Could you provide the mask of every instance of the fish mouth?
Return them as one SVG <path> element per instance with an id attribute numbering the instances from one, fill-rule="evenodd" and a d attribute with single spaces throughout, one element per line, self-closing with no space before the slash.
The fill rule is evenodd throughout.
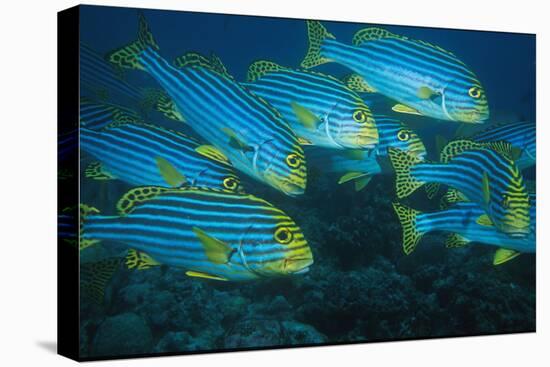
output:
<path id="1" fill-rule="evenodd" d="M 283 182 L 283 183 L 280 187 L 281 191 L 287 195 L 292 197 L 302 195 L 305 193 L 305 185 L 300 185 L 289 182 Z"/>
<path id="2" fill-rule="evenodd" d="M 295 274 L 303 274 L 308 272 L 310 267 L 314 262 L 312 256 L 306 256 L 304 257 L 292 257 L 285 259 L 285 269 L 288 273 Z"/>
<path id="3" fill-rule="evenodd" d="M 356 146 L 360 146 L 362 148 L 367 149 L 371 149 L 375 147 L 378 143 L 380 138 L 376 135 L 357 135 L 354 142 Z"/>

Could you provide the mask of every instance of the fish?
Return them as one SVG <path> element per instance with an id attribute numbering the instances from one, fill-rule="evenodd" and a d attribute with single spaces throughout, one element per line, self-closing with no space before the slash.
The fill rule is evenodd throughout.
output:
<path id="1" fill-rule="evenodd" d="M 525 237 L 530 233 L 529 200 L 528 193 L 521 172 L 513 160 L 513 147 L 508 143 L 503 142 L 491 143 L 479 143 L 467 140 L 456 140 L 446 144 L 441 153 L 441 162 L 429 162 L 421 160 L 395 148 L 389 148 L 389 155 L 396 174 L 396 192 L 399 199 L 406 197 L 426 183 L 444 184 L 458 190 L 470 201 L 477 203 L 487 213 L 477 219 L 480 224 L 494 225 L 497 229 L 513 237 Z"/>
<path id="2" fill-rule="evenodd" d="M 521 151 L 521 153 L 515 162 L 519 169 L 522 170 L 534 166 L 536 159 L 536 124 L 529 122 L 515 122 L 493 127 L 469 137 L 472 141 L 484 142 L 505 141 Z"/>
<path id="3" fill-rule="evenodd" d="M 313 262 L 312 252 L 301 230 L 295 222 L 282 211 L 264 200 L 253 196 L 220 190 L 191 187 L 183 189 L 152 187 L 139 187 L 131 190 L 124 195 L 117 204 L 118 215 L 105 216 L 87 206 L 83 209 L 81 241 L 89 246 L 114 242 L 126 245 L 132 249 L 146 254 L 152 265 L 161 264 L 172 267 L 182 268 L 188 276 L 225 281 L 241 281 L 306 273 Z M 131 261 L 137 260 L 134 253 Z"/>
<path id="4" fill-rule="evenodd" d="M 122 263 L 122 259 L 118 257 L 113 257 L 95 261 L 81 262 L 79 266 L 80 296 L 91 300 L 96 304 L 100 305 L 104 303 L 105 295 L 105 290 L 108 284 Z"/>
<path id="5" fill-rule="evenodd" d="M 400 120 L 386 116 L 374 114 L 379 133 L 379 143 L 376 149 L 372 151 L 350 150 L 338 150 L 315 147 L 316 146 L 306 147 L 305 151 L 310 167 L 316 167 L 324 173 L 341 175 L 337 183 L 343 184 L 350 181 L 354 181 L 356 192 L 364 188 L 374 175 L 390 173 L 379 162 L 388 159 L 388 149 L 392 147 L 405 151 L 423 161 L 427 153 L 425 146 L 416 132 Z"/>
<path id="6" fill-rule="evenodd" d="M 173 130 L 147 123 L 127 123 L 99 131 L 85 128 L 81 128 L 80 133 L 81 148 L 100 161 L 94 162 L 85 170 L 85 177 L 104 180 L 119 179 L 133 186 L 155 186 L 178 187 L 186 185 L 234 191 L 243 191 L 240 181 L 229 161 L 221 152 L 211 145 L 204 144 L 193 137 Z"/>
<path id="7" fill-rule="evenodd" d="M 132 123 L 137 122 L 144 122 L 144 118 L 137 112 L 129 108 L 106 102 L 98 102 L 85 97 L 82 97 L 80 101 L 80 126 L 90 129 L 96 130 L 100 130 L 104 128 L 118 124 Z"/>
<path id="8" fill-rule="evenodd" d="M 407 255 L 413 252 L 423 236 L 429 232 L 438 231 L 448 232 L 445 243 L 448 248 L 462 247 L 472 242 L 481 243 L 498 247 L 493 260 L 493 265 L 499 265 L 516 257 L 521 253 L 534 253 L 536 249 L 535 242 L 536 232 L 535 228 L 536 198 L 535 194 L 530 194 L 531 207 L 529 211 L 531 231 L 527 237 L 517 238 L 509 236 L 492 225 L 480 224 L 477 219 L 484 214 L 484 210 L 476 203 L 470 202 L 458 202 L 446 209 L 438 211 L 425 213 L 411 208 L 399 203 L 393 203 L 394 209 L 401 223 L 403 232 L 403 250 Z"/>
<path id="9" fill-rule="evenodd" d="M 234 80 L 217 58 L 208 59 L 202 55 L 191 53 L 176 58 L 173 66 L 158 54 L 159 47 L 154 40 L 144 16 L 140 13 L 139 20 L 138 40 L 108 54 L 107 58 L 114 64 L 124 68 L 144 70 L 156 80 L 174 102 L 188 125 L 201 137 L 224 153 L 236 169 L 290 196 L 302 195 L 305 191 L 307 180 L 307 173 L 304 153 L 296 135 L 278 111 Z"/>
<path id="10" fill-rule="evenodd" d="M 471 69 L 454 54 L 440 47 L 421 40 L 414 40 L 404 36 L 395 34 L 385 29 L 374 27 L 365 28 L 356 32 L 351 45 L 340 42 L 318 21 L 309 20 L 307 24 L 309 47 L 301 67 L 308 69 L 329 62 L 335 62 L 349 68 L 372 90 L 398 102 L 392 109 L 397 112 L 421 115 L 444 121 L 453 121 L 465 123 L 482 123 L 488 120 L 490 115 L 487 97 L 484 89 L 478 78 Z"/>
<path id="11" fill-rule="evenodd" d="M 276 108 L 290 124 L 295 133 L 308 144 L 336 149 L 373 149 L 378 143 L 378 132 L 375 120 L 370 109 L 357 93 L 345 86 L 340 80 L 328 75 L 304 70 L 287 68 L 267 60 L 259 60 L 250 65 L 247 75 L 247 82 L 241 84 Z"/>

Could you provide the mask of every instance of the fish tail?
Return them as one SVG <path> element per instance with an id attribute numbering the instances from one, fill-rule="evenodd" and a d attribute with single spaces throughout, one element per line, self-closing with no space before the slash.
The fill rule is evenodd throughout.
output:
<path id="1" fill-rule="evenodd" d="M 422 162 L 421 159 L 397 148 L 389 148 L 388 151 L 389 156 L 396 175 L 396 193 L 398 198 L 401 199 L 410 195 L 425 183 L 418 180 L 411 174 L 411 168 L 415 165 Z"/>
<path id="2" fill-rule="evenodd" d="M 328 38 L 335 39 L 333 35 L 327 31 L 325 27 L 318 21 L 312 20 L 307 21 L 308 49 L 305 57 L 301 63 L 301 67 L 307 69 L 323 64 L 330 62 L 331 60 L 322 56 L 321 51 L 321 47 L 324 40 Z"/>
<path id="3" fill-rule="evenodd" d="M 417 228 L 417 217 L 420 212 L 399 203 L 392 203 L 393 207 L 398 217 L 402 227 L 403 244 L 402 244 L 404 253 L 408 255 L 414 251 L 417 245 L 422 237 L 424 233 L 420 232 Z"/>
<path id="4" fill-rule="evenodd" d="M 139 12 L 138 33 L 137 39 L 127 45 L 112 51 L 106 55 L 106 59 L 111 63 L 121 68 L 145 70 L 140 57 L 143 52 L 147 50 L 158 50 L 159 48 L 149 28 L 149 26 L 142 12 Z"/>

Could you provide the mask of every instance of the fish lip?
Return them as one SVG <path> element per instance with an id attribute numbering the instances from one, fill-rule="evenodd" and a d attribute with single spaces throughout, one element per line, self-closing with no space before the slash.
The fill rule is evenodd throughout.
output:
<path id="1" fill-rule="evenodd" d="M 305 273 L 309 272 L 310 268 L 308 265 L 307 267 L 305 267 L 299 270 L 292 273 L 292 274 L 297 275 L 305 274 Z"/>
<path id="2" fill-rule="evenodd" d="M 355 140 L 355 144 L 360 147 L 366 149 L 371 149 L 378 144 L 379 140 L 379 136 L 369 135 L 363 135 L 357 134 Z"/>
<path id="3" fill-rule="evenodd" d="M 292 270 L 287 271 L 291 274 L 302 274 L 307 272 L 312 264 L 314 263 L 313 257 L 312 256 L 308 256 L 306 257 L 293 257 L 287 258 L 285 263 L 285 267 L 288 268 L 290 264 L 298 262 L 303 262 L 302 266 L 298 270 L 290 271 Z"/>

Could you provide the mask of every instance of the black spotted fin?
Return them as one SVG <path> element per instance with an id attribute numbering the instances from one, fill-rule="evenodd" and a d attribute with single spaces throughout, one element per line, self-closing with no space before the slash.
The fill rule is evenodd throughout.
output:
<path id="1" fill-rule="evenodd" d="M 393 111 L 399 113 L 417 115 L 422 115 L 420 112 L 413 108 L 405 105 L 403 104 L 397 104 L 392 107 L 392 109 Z"/>
<path id="2" fill-rule="evenodd" d="M 212 263 L 217 264 L 224 264 L 228 263 L 230 256 L 233 252 L 233 249 L 230 245 L 211 236 L 201 229 L 197 227 L 193 227 L 193 231 L 200 241 L 203 246 L 205 253 L 207 257 Z"/>
<path id="3" fill-rule="evenodd" d="M 312 111 L 298 103 L 294 101 L 290 103 L 293 111 L 298 121 L 307 129 L 315 131 L 322 122 L 322 120 L 312 112 Z"/>
<path id="4" fill-rule="evenodd" d="M 106 59 L 117 67 L 120 68 L 146 70 L 140 63 L 139 57 L 142 52 L 148 48 L 151 48 L 155 50 L 159 50 L 159 47 L 155 41 L 149 28 L 149 26 L 141 11 L 139 15 L 138 34 L 138 39 L 135 41 L 127 45 L 110 52 L 106 55 Z"/>
<path id="5" fill-rule="evenodd" d="M 271 73 L 280 71 L 289 70 L 289 68 L 284 67 L 274 62 L 266 60 L 259 60 L 252 63 L 249 67 L 247 73 L 247 82 L 253 82 L 259 79 L 265 75 Z"/>
<path id="6" fill-rule="evenodd" d="M 228 78 L 233 80 L 233 78 L 228 72 L 226 68 L 219 57 L 214 54 L 212 54 L 210 58 L 208 58 L 198 53 L 194 52 L 190 52 L 178 57 L 174 61 L 174 65 L 176 68 L 195 67 L 199 67 L 206 68 L 215 72 L 220 75 Z"/>
<path id="7" fill-rule="evenodd" d="M 312 20 L 308 20 L 307 23 L 308 49 L 306 55 L 301 63 L 301 67 L 307 69 L 330 62 L 331 60 L 322 56 L 321 53 L 321 45 L 325 39 L 336 39 L 333 35 L 327 31 L 325 27 L 318 21 Z"/>
<path id="8" fill-rule="evenodd" d="M 156 157 L 155 159 L 160 173 L 163 178 L 167 184 L 171 187 L 176 187 L 174 188 L 180 187 L 187 184 L 187 180 L 183 174 L 167 160 L 162 157 Z"/>
<path id="9" fill-rule="evenodd" d="M 230 165 L 230 162 L 223 152 L 222 152 L 217 148 L 211 145 L 209 145 L 203 144 L 194 149 L 198 153 L 209 159 L 216 161 L 223 164 Z"/>
<path id="10" fill-rule="evenodd" d="M 103 164 L 99 160 L 91 163 L 86 167 L 85 172 L 85 177 L 96 180 L 111 180 L 116 179 L 115 175 L 106 170 Z"/>
<path id="11" fill-rule="evenodd" d="M 376 27 L 367 27 L 369 28 L 364 28 L 357 31 L 354 35 L 352 40 L 352 44 L 356 46 L 360 46 L 366 42 L 387 38 L 403 38 L 403 37 L 396 35 L 385 29 Z"/>
<path id="12" fill-rule="evenodd" d="M 352 73 L 347 75 L 343 77 L 341 81 L 350 89 L 356 92 L 361 93 L 374 93 L 377 91 L 373 87 L 369 85 L 363 77 L 356 73 Z"/>
<path id="13" fill-rule="evenodd" d="M 396 202 L 392 204 L 395 211 L 398 217 L 402 227 L 403 245 L 403 249 L 404 253 L 408 255 L 414 251 L 422 237 L 424 233 L 419 232 L 416 225 L 417 216 L 420 212 Z"/>
<path id="14" fill-rule="evenodd" d="M 196 277 L 200 278 L 216 280 L 223 281 L 228 281 L 228 279 L 223 277 L 218 276 L 209 274 L 204 272 L 194 271 L 187 271 L 185 274 L 190 277 Z"/>
<path id="15" fill-rule="evenodd" d="M 152 267 L 158 266 L 162 265 L 147 254 L 143 252 L 138 251 L 134 249 L 129 249 L 126 258 L 126 265 L 128 269 L 132 269 L 143 270 L 151 268 Z"/>
<path id="16" fill-rule="evenodd" d="M 171 188 L 155 186 L 144 186 L 131 189 L 122 196 L 117 203 L 116 207 L 119 215 L 124 216 L 132 212 L 133 209 L 139 204 L 153 199 L 162 193 L 171 192 L 179 192 L 183 189 L 177 188 Z"/>
<path id="17" fill-rule="evenodd" d="M 121 264 L 121 258 L 109 258 L 94 262 L 81 262 L 80 267 L 80 291 L 82 296 L 87 297 L 98 304 L 102 304 L 104 300 L 105 290 L 106 287 Z"/>
<path id="18" fill-rule="evenodd" d="M 464 237 L 458 234 L 454 233 L 452 233 L 446 238 L 445 242 L 445 246 L 448 248 L 458 248 L 466 246 L 470 241 Z"/>
<path id="19" fill-rule="evenodd" d="M 520 255 L 520 252 L 514 250 L 502 248 L 498 248 L 500 249 L 497 249 L 494 255 L 493 261 L 493 265 L 500 265 L 509 261 L 515 258 Z"/>
<path id="20" fill-rule="evenodd" d="M 418 180 L 411 175 L 411 167 L 424 162 L 423 160 L 406 152 L 396 148 L 390 147 L 388 150 L 389 157 L 396 174 L 396 178 L 395 180 L 397 197 L 400 199 L 404 198 L 410 195 L 423 185 L 426 183 Z"/>

